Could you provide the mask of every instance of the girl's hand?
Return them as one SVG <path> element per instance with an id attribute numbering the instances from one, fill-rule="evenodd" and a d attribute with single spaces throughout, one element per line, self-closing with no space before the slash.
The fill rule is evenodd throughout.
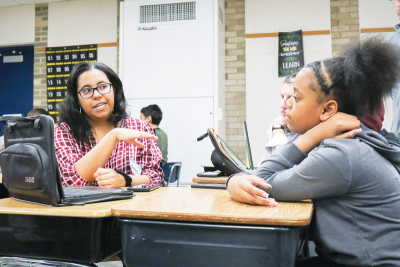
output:
<path id="1" fill-rule="evenodd" d="M 275 207 L 278 203 L 274 199 L 268 198 L 268 194 L 264 191 L 254 186 L 259 185 L 265 188 L 271 188 L 271 186 L 262 179 L 256 176 L 251 175 L 249 176 L 235 176 L 230 179 L 228 185 L 228 191 L 231 196 L 237 201 L 246 203 L 270 206 Z"/>
<path id="2" fill-rule="evenodd" d="M 126 185 L 126 181 L 124 177 L 116 172 L 114 171 L 116 170 L 110 169 L 98 168 L 98 169 L 93 175 L 95 179 L 100 187 L 110 188 L 125 187 Z"/>
<path id="3" fill-rule="evenodd" d="M 360 128 L 360 122 L 356 116 L 350 115 L 344 113 L 338 112 L 325 122 L 322 122 L 312 129 L 314 129 L 319 132 L 320 143 L 324 140 L 330 138 L 350 138 L 354 137 L 357 133 L 361 133 L 362 131 Z"/>
<path id="4" fill-rule="evenodd" d="M 145 147 L 144 146 L 143 144 L 137 141 L 137 138 L 146 138 L 156 140 L 158 140 L 158 137 L 152 134 L 135 130 L 126 129 L 122 128 L 116 128 L 112 130 L 112 131 L 117 139 L 119 141 L 123 141 L 131 143 L 141 148 Z"/>

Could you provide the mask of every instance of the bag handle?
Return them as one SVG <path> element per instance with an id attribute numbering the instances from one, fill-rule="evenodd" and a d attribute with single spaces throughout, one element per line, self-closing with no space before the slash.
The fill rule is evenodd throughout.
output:
<path id="1" fill-rule="evenodd" d="M 34 121 L 38 118 L 34 117 L 30 117 L 14 116 L 1 116 L 0 118 L 0 122 L 1 122 L 7 125 L 8 121 L 23 122 L 29 122 Z"/>
<path id="2" fill-rule="evenodd" d="M 19 122 L 34 122 L 34 128 L 36 128 L 40 129 L 41 125 L 40 124 L 40 119 L 37 117 L 31 117 L 13 116 L 1 116 L 0 118 L 0 122 L 7 125 L 7 130 L 8 132 L 12 132 L 12 127 L 16 125 L 18 121 Z"/>

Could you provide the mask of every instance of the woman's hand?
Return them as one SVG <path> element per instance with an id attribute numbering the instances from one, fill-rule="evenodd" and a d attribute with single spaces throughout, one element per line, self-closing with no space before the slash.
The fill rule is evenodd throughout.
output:
<path id="1" fill-rule="evenodd" d="M 341 139 L 351 138 L 363 131 L 360 128 L 360 122 L 355 116 L 346 114 L 344 113 L 338 112 L 326 121 L 320 123 L 316 126 L 305 133 L 293 142 L 295 145 L 306 154 L 308 153 L 316 147 L 323 141 L 330 138 L 343 138 Z"/>
<path id="2" fill-rule="evenodd" d="M 126 181 L 124 177 L 120 174 L 119 174 L 112 169 L 97 168 L 99 169 L 93 175 L 99 186 L 102 187 L 108 188 L 125 187 L 126 185 Z"/>
<path id="3" fill-rule="evenodd" d="M 363 132 L 360 128 L 360 122 L 356 116 L 350 115 L 344 113 L 338 112 L 326 121 L 321 123 L 312 129 L 319 132 L 320 143 L 324 140 L 330 138 L 352 138 L 357 134 Z"/>
<path id="4" fill-rule="evenodd" d="M 158 140 L 158 137 L 152 134 L 135 130 L 120 128 L 116 128 L 112 130 L 112 131 L 117 139 L 119 141 L 123 141 L 131 143 L 141 148 L 145 147 L 144 146 L 143 144 L 137 141 L 137 138 L 146 138 L 156 140 Z"/>
<path id="5" fill-rule="evenodd" d="M 273 199 L 268 198 L 268 193 L 254 186 L 257 185 L 261 186 L 265 188 L 271 188 L 271 186 L 262 179 L 256 176 L 251 175 L 249 176 L 235 176 L 230 179 L 228 185 L 228 191 L 231 196 L 237 201 L 252 204 L 272 206 L 277 206 L 278 203 Z"/>

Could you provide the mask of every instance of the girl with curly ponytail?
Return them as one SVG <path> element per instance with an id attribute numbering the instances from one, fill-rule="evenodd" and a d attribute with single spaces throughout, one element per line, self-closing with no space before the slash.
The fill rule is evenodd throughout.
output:
<path id="1" fill-rule="evenodd" d="M 287 119 L 289 130 L 303 135 L 292 143 L 288 143 L 260 166 L 254 175 L 243 174 L 231 177 L 227 184 L 228 191 L 234 199 L 243 202 L 264 205 L 278 205 L 277 201 L 293 201 L 307 199 L 313 199 L 315 211 L 315 225 L 313 232 L 318 257 L 300 260 L 299 266 L 400 266 L 400 162 L 400 147 L 360 123 L 357 117 L 373 114 L 381 107 L 382 98 L 389 95 L 393 87 L 398 81 L 400 70 L 400 52 L 397 47 L 376 38 L 372 38 L 350 44 L 341 57 L 310 63 L 298 73 L 294 82 L 294 95 L 288 100 Z"/>

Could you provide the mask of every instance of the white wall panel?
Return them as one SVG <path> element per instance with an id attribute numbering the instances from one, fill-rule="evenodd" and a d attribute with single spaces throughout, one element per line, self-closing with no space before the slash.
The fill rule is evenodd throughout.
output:
<path id="1" fill-rule="evenodd" d="M 61 46 L 76 45 L 93 44 L 113 42 L 117 42 L 117 0 L 85 0 L 83 1 L 63 2 L 49 3 L 49 10 L 48 46 Z"/>
<path id="2" fill-rule="evenodd" d="M 359 17 L 360 29 L 367 28 L 376 28 L 393 27 L 394 25 L 399 23 L 399 19 L 396 13 L 396 6 L 393 2 L 397 2 L 395 1 L 370 0 L 359 0 Z"/>
<path id="3" fill-rule="evenodd" d="M 0 8 L 0 46 L 12 45 L 23 44 L 34 44 L 35 24 L 35 5 L 20 5 L 20 6 Z"/>
<path id="4" fill-rule="evenodd" d="M 202 170 L 200 164 L 209 163 L 212 150 L 212 143 L 207 139 L 198 143 L 196 138 L 205 133 L 207 129 L 213 127 L 224 137 L 225 131 L 225 118 L 218 116 L 220 111 L 225 112 L 225 90 L 224 86 L 225 76 L 225 26 L 219 19 L 219 7 L 224 14 L 224 0 L 196 0 L 196 18 L 192 20 L 145 23 L 140 23 L 140 6 L 170 4 L 169 0 L 125 0 L 121 7 L 121 43 L 120 56 L 124 58 L 120 65 L 120 70 L 123 74 L 125 94 L 132 106 L 132 116 L 138 117 L 141 108 L 150 104 L 158 104 L 164 113 L 160 127 L 168 133 L 169 143 L 169 150 L 168 161 L 179 161 L 183 162 L 181 178 L 184 183 L 191 183 L 193 177 Z M 187 2 L 184 0 L 177 0 L 172 3 Z M 150 31 L 143 28 L 157 27 Z"/>
<path id="5" fill-rule="evenodd" d="M 214 66 L 214 47 L 213 4 L 211 0 L 196 1 L 196 20 L 188 21 L 159 22 L 155 23 L 139 23 L 140 6 L 145 5 L 171 3 L 166 1 L 147 1 L 125 1 L 124 6 L 125 11 L 124 18 L 124 42 L 130 46 L 124 46 L 124 82 L 131 89 L 127 93 L 127 97 L 142 98 L 147 98 L 151 96 L 164 97 L 180 97 L 213 96 Z M 154 30 L 137 30 L 144 27 L 158 27 Z"/>
<path id="6" fill-rule="evenodd" d="M 326 30 L 330 29 L 330 0 L 306 0 L 298 1 L 290 0 L 286 1 L 266 0 L 245 0 L 246 20 L 246 34 L 253 33 L 257 33 L 293 31 L 294 30 L 303 29 L 303 31 Z"/>
<path id="7" fill-rule="evenodd" d="M 272 37 L 268 38 L 246 38 L 246 116 L 254 162 L 257 163 L 260 159 L 265 146 L 265 136 L 268 127 L 274 118 L 280 115 L 280 91 L 282 87 L 284 78 L 278 78 L 278 37 Z M 253 33 L 266 33 L 292 31 L 301 29 L 305 31 L 330 30 L 330 0 L 284 1 L 262 0 L 246 0 L 245 4 L 246 12 L 246 34 Z M 322 60 L 331 57 L 331 35 L 317 35 L 313 36 L 303 36 L 303 40 L 305 64 L 318 60 Z"/>
<path id="8" fill-rule="evenodd" d="M 98 62 L 104 63 L 105 64 L 111 68 L 116 74 L 117 72 L 117 47 L 99 47 L 98 50 Z"/>

